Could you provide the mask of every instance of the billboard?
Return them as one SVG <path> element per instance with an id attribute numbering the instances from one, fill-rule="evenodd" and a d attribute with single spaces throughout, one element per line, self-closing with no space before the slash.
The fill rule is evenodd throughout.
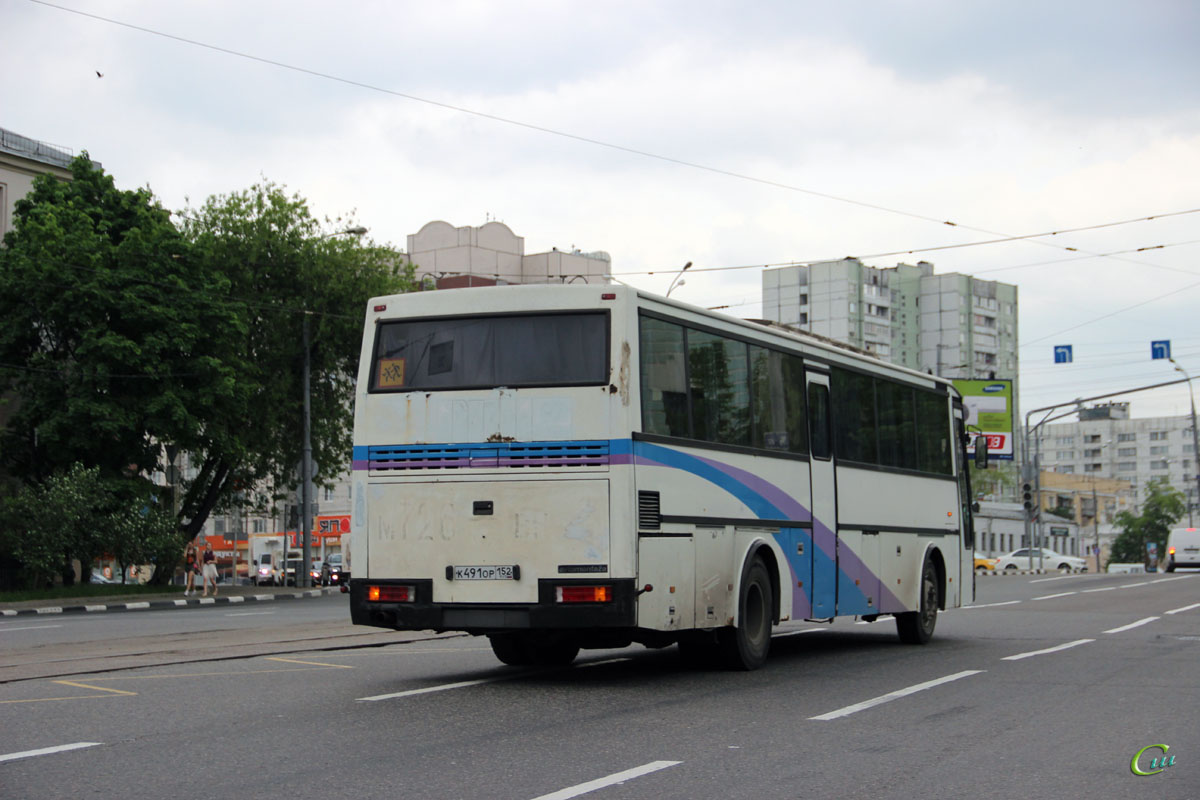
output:
<path id="1" fill-rule="evenodd" d="M 969 432 L 975 434 L 982 433 L 988 437 L 989 457 L 1000 460 L 1014 460 L 1014 412 L 1011 380 L 994 379 L 990 380 L 953 380 L 953 384 L 962 396 L 967 413 L 966 424 Z M 974 436 L 967 448 L 969 455 L 974 453 Z"/>

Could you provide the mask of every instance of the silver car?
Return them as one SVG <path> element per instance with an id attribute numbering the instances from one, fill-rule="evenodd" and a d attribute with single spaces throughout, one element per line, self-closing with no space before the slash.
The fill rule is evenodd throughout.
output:
<path id="1" fill-rule="evenodd" d="M 1087 571 L 1088 565 L 1085 559 L 1061 554 L 1047 548 L 1022 548 L 998 557 L 994 568 L 996 571 L 1030 569 L 1030 557 L 1032 553 L 1032 569 L 1040 569 L 1075 571 Z"/>

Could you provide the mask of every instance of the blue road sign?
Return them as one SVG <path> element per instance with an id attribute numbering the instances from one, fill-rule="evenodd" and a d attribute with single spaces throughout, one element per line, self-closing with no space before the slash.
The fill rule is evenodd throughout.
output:
<path id="1" fill-rule="evenodd" d="M 1168 359 L 1171 357 L 1170 346 L 1170 340 L 1151 341 L 1151 348 L 1152 360 L 1161 359 Z"/>
<path id="2" fill-rule="evenodd" d="M 1060 345 L 1054 347 L 1054 363 L 1072 363 L 1073 359 L 1073 345 Z"/>

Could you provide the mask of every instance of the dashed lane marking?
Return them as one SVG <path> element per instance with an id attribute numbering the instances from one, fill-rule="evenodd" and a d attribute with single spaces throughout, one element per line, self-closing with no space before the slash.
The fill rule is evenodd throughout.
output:
<path id="1" fill-rule="evenodd" d="M 1027 658 L 1057 652 L 1095 641 L 1089 638 L 1077 640 L 1052 647 L 1040 650 L 1023 653 L 1005 657 L 1001 660 L 1012 661 L 1021 660 Z"/>
<path id="2" fill-rule="evenodd" d="M 79 742 L 75 743 L 0 755 L 0 762 L 15 760 L 32 757 L 98 746 L 102 744 L 98 742 Z"/>
<path id="3" fill-rule="evenodd" d="M 566 788 L 534 798 L 534 800 L 567 800 L 594 791 L 650 774 L 683 763 L 679 761 L 655 761 L 644 765 L 620 772 L 591 781 Z"/>
<path id="4" fill-rule="evenodd" d="M 840 718 L 922 691 L 947 683 L 984 672 L 984 670 L 968 670 L 901 689 L 858 703 L 820 715 L 808 718 L 811 720 L 828 721 Z"/>
<path id="5" fill-rule="evenodd" d="M 1151 616 L 1119 627 L 1103 631 L 1103 633 L 1108 634 L 1118 633 L 1138 627 L 1160 619 L 1160 616 Z"/>

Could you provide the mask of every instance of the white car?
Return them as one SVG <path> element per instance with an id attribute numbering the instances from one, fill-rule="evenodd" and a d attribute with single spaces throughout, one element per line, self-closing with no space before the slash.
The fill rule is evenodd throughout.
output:
<path id="1" fill-rule="evenodd" d="M 994 567 L 995 571 L 1030 569 L 1030 556 L 1032 552 L 1032 569 L 1080 571 L 1087 571 L 1088 567 L 1086 560 L 1082 558 L 1060 554 L 1047 548 L 1021 548 L 998 558 Z"/>

